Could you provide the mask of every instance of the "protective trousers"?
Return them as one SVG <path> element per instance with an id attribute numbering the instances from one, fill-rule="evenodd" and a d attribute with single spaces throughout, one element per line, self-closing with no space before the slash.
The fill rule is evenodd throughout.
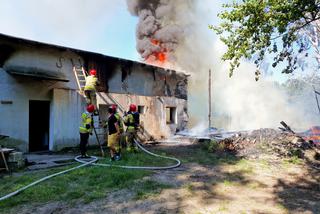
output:
<path id="1" fill-rule="evenodd" d="M 126 137 L 127 151 L 132 152 L 130 151 L 135 151 L 137 150 L 135 146 L 134 139 L 136 136 L 136 132 L 135 130 L 131 130 L 126 132 Z"/>
<path id="2" fill-rule="evenodd" d="M 89 133 L 80 133 L 80 151 L 82 156 L 86 155 L 87 150 L 87 146 L 89 137 Z"/>
<path id="3" fill-rule="evenodd" d="M 97 107 L 96 92 L 95 90 L 86 90 L 84 91 L 85 93 L 86 101 L 88 105 L 91 104 L 93 104 L 95 106 L 95 110 Z"/>

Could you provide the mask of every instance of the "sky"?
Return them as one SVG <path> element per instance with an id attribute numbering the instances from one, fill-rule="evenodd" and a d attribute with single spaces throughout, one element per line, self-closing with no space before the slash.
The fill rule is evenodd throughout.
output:
<path id="1" fill-rule="evenodd" d="M 136 61 L 142 61 L 136 50 L 136 25 L 138 22 L 138 18 L 131 15 L 127 9 L 126 0 L 28 0 L 0 0 L 0 33 L 33 40 L 79 49 L 85 50 Z M 212 24 L 218 21 L 215 17 L 221 7 L 221 3 L 230 2 L 227 0 L 212 0 L 215 6 L 212 23 L 207 24 Z M 283 83 L 289 76 L 281 74 L 279 67 L 274 74 L 274 78 Z"/>
<path id="2" fill-rule="evenodd" d="M 140 58 L 136 50 L 135 33 L 135 28 L 138 20 L 129 13 L 125 0 L 44 0 L 0 0 L 0 33 L 33 40 L 85 50 L 91 51 L 132 60 L 139 61 Z"/>

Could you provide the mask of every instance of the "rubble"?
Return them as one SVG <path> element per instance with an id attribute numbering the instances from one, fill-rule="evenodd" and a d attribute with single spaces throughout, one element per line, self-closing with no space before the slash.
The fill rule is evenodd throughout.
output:
<path id="1" fill-rule="evenodd" d="M 265 128 L 265 129 L 254 130 L 254 131 L 235 134 L 233 136 L 219 141 L 219 144 L 221 144 L 225 151 L 237 154 L 238 156 L 255 157 L 261 154 L 266 153 L 270 153 L 275 154 L 280 157 L 289 157 L 296 156 L 300 158 L 304 158 L 306 151 L 311 149 L 315 151 L 315 156 L 319 155 L 316 147 L 310 142 L 305 141 L 304 139 L 297 134 L 291 131 L 290 132 L 284 131 L 277 131 L 279 130 Z"/>

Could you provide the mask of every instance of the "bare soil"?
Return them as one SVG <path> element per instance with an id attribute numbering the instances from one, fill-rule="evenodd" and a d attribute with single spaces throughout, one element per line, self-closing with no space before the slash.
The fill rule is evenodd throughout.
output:
<path id="1" fill-rule="evenodd" d="M 88 203 L 82 201 L 64 202 L 50 202 L 46 204 L 29 204 L 13 209 L 12 213 L 103 213 L 143 213 L 147 214 L 160 213 L 212 213 L 267 214 L 296 213 L 313 214 L 320 213 L 320 174 L 318 169 L 314 168 L 305 161 L 297 162 L 291 162 L 287 159 L 281 159 L 277 156 L 269 154 L 261 154 L 253 159 L 238 158 L 229 162 L 183 162 L 181 166 L 175 169 L 155 172 L 151 177 L 144 178 L 171 185 L 171 188 L 163 189 L 160 193 L 141 199 L 135 199 L 135 188 L 122 189 L 118 191 L 109 193 L 105 198 Z M 198 147 L 193 145 L 179 146 L 156 146 L 171 155 L 184 159 L 189 156 L 193 156 Z"/>

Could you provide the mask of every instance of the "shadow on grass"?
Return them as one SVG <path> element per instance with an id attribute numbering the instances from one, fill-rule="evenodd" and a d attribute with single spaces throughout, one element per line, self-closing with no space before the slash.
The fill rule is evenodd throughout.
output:
<path id="1" fill-rule="evenodd" d="M 307 164 L 303 166 L 307 171 L 306 173 L 299 176 L 299 178 L 294 181 L 290 182 L 282 180 L 283 179 L 278 179 L 276 186 L 275 184 L 275 190 L 276 188 L 275 194 L 277 198 L 278 203 L 285 207 L 289 212 L 302 213 L 312 213 L 316 214 L 320 213 L 320 171 L 314 168 L 310 165 Z"/>
<path id="2" fill-rule="evenodd" d="M 171 181 L 175 181 L 180 180 L 181 182 L 177 184 L 177 186 L 182 185 L 189 192 L 191 196 L 196 196 L 203 205 L 207 205 L 213 202 L 211 200 L 218 200 L 227 201 L 232 200 L 231 198 L 218 192 L 217 189 L 221 186 L 235 186 L 254 185 L 262 188 L 266 185 L 258 181 L 251 180 L 250 175 L 253 171 L 247 161 L 230 153 L 222 152 L 217 154 L 217 153 L 208 152 L 207 148 L 200 144 L 195 144 L 191 145 L 165 146 L 157 146 L 149 147 L 149 149 L 168 156 L 172 156 L 181 160 L 182 164 L 180 168 L 174 169 L 177 171 L 183 171 L 186 176 L 185 178 L 179 178 L 180 174 L 176 173 L 168 172 L 169 180 L 172 173 Z M 176 212 L 183 212 L 183 210 L 181 198 L 177 195 L 174 200 L 178 204 Z M 226 171 L 224 166 L 232 166 L 236 169 L 232 171 Z M 162 172 L 158 174 L 163 174 Z"/>

